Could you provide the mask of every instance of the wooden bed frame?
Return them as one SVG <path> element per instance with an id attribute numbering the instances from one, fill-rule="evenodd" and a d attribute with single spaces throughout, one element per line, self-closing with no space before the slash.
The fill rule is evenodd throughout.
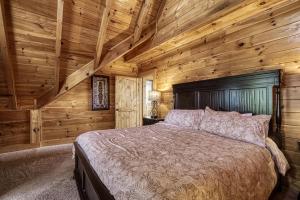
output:
<path id="1" fill-rule="evenodd" d="M 173 85 L 174 103 L 174 109 L 203 109 L 207 106 L 215 110 L 230 111 L 236 111 L 241 113 L 268 114 L 273 116 L 271 122 L 269 133 L 269 135 L 277 144 L 281 149 L 282 145 L 281 120 L 280 86 L 281 78 L 281 70 L 270 71 L 236 76 L 215 79 L 181 84 Z M 75 168 L 74 173 L 79 193 L 82 200 L 114 200 L 114 198 L 102 182 L 90 164 L 88 159 L 85 153 L 79 145 L 75 141 Z M 278 176 L 278 182 L 276 187 L 273 192 L 277 191 L 281 184 L 282 177 Z"/>

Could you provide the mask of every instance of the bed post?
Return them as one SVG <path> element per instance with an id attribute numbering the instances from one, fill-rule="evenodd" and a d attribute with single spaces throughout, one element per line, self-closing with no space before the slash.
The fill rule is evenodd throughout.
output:
<path id="1" fill-rule="evenodd" d="M 275 115 L 276 129 L 276 134 L 275 132 L 277 139 L 278 137 L 279 143 L 279 148 L 282 148 L 282 142 L 281 127 L 282 119 L 281 110 L 280 89 L 280 83 L 279 85 L 275 87 L 276 101 L 276 111 L 275 113 L 276 117 Z"/>
<path id="2" fill-rule="evenodd" d="M 282 149 L 283 145 L 282 142 L 283 144 L 281 129 L 282 121 L 281 102 L 281 80 L 282 76 L 281 75 L 281 71 L 279 71 L 279 75 L 278 81 L 279 81 L 277 86 L 275 86 L 276 103 L 275 108 L 275 115 L 276 129 L 275 136 L 278 140 L 278 144 L 277 144 L 280 149 Z M 284 184 L 284 179 L 282 175 L 278 173 L 278 177 L 277 188 L 275 191 L 282 191 Z"/>

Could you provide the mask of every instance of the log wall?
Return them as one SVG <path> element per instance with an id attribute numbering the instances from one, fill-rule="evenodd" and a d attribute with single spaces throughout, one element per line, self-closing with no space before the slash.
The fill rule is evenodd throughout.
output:
<path id="1" fill-rule="evenodd" d="M 29 111 L 0 111 L 0 147 L 22 144 L 29 144 L 30 139 L 29 132 L 29 125 L 30 127 L 29 120 L 30 120 L 29 115 Z"/>
<path id="2" fill-rule="evenodd" d="M 91 79 L 86 80 L 75 87 L 67 93 L 63 95 L 45 107 L 41 109 L 41 121 L 42 127 L 38 134 L 41 134 L 36 138 L 41 138 L 34 145 L 30 139 L 32 131 L 30 125 L 30 110 L 10 111 L 0 111 L 0 153 L 41 146 L 69 143 L 73 142 L 76 137 L 80 134 L 92 130 L 109 129 L 115 127 L 115 80 L 114 76 L 110 76 L 110 109 L 101 111 L 92 111 L 92 104 L 91 100 L 92 96 Z"/>
<path id="3" fill-rule="evenodd" d="M 162 91 L 162 101 L 160 107 L 160 113 L 163 117 L 173 105 L 172 88 L 173 84 L 228 76 L 254 72 L 263 70 L 278 69 L 283 69 L 284 73 L 282 96 L 284 143 L 285 154 L 293 167 L 289 175 L 289 180 L 294 182 L 300 189 L 300 151 L 298 143 L 300 140 L 300 6 L 298 2 L 294 4 L 271 12 L 267 12 L 237 24 L 231 28 L 216 32 L 203 38 L 199 41 L 171 52 L 165 49 L 166 54 L 142 61 L 140 64 L 140 72 L 146 71 L 155 68 L 157 72 L 156 81 L 158 90 Z"/>
<path id="4" fill-rule="evenodd" d="M 110 77 L 110 110 L 96 111 L 92 111 L 92 96 L 91 79 L 84 81 L 67 93 L 42 109 L 42 126 L 43 128 L 41 138 L 41 145 L 49 145 L 69 142 L 74 140 L 79 134 L 89 131 L 94 130 L 115 128 L 114 110 L 115 106 L 114 97 L 115 99 L 115 81 L 114 77 Z"/>

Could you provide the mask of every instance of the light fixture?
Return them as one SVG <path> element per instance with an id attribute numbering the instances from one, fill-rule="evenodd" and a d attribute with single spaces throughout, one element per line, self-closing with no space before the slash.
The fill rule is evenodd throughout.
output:
<path id="1" fill-rule="evenodd" d="M 157 118 L 158 116 L 158 102 L 160 101 L 161 93 L 158 91 L 155 90 L 151 91 L 149 95 L 149 99 L 152 103 L 151 118 Z"/>

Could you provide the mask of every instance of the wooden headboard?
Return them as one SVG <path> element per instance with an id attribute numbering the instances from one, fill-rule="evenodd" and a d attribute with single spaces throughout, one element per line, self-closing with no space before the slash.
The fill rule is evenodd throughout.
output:
<path id="1" fill-rule="evenodd" d="M 282 138 L 280 129 L 281 125 L 281 109 L 280 94 L 281 70 L 271 71 L 236 76 L 186 83 L 173 85 L 174 103 L 174 109 L 203 109 L 207 106 L 215 110 L 224 111 L 236 111 L 242 113 L 253 113 L 254 115 L 263 114 L 273 115 L 271 122 L 269 135 L 281 148 Z"/>

